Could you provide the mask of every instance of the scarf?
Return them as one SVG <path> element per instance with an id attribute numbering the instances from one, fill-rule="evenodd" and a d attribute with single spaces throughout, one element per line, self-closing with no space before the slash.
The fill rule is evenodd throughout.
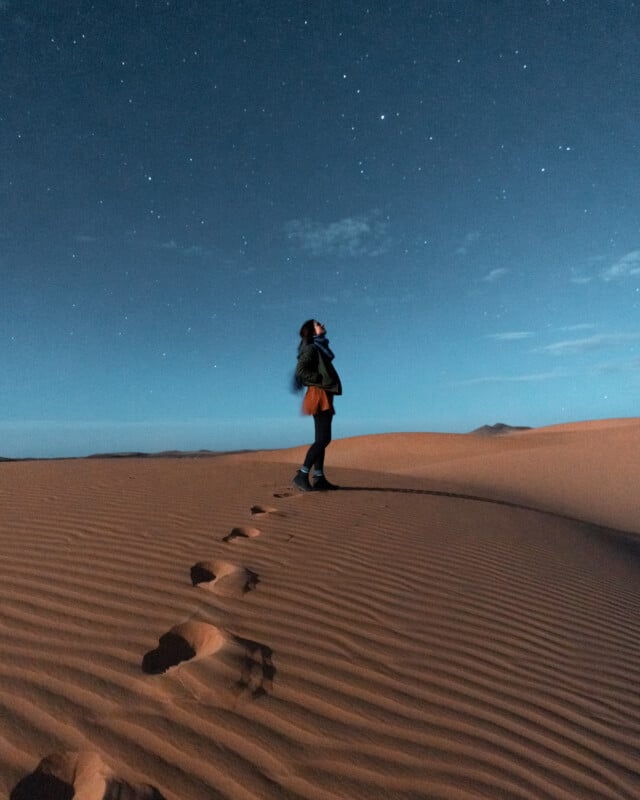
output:
<path id="1" fill-rule="evenodd" d="M 315 335 L 313 338 L 313 343 L 323 354 L 325 356 L 331 361 L 335 358 L 334 354 L 329 346 L 329 341 L 324 333 L 320 335 Z"/>

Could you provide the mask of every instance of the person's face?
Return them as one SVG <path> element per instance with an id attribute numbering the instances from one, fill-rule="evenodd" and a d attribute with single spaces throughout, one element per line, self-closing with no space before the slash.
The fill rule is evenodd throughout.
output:
<path id="1" fill-rule="evenodd" d="M 314 321 L 314 329 L 315 335 L 322 335 L 326 333 L 326 329 L 324 325 L 318 321 Z"/>

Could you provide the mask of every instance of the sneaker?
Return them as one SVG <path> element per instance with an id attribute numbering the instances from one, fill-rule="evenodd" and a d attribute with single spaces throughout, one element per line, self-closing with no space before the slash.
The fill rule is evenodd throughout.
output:
<path id="1" fill-rule="evenodd" d="M 324 475 L 317 478 L 313 486 L 313 491 L 325 491 L 336 490 L 340 487 L 336 485 L 329 482 Z"/>
<path id="2" fill-rule="evenodd" d="M 309 481 L 309 477 L 308 473 L 304 473 L 298 470 L 292 481 L 293 485 L 302 491 L 311 491 L 313 487 L 311 485 Z"/>

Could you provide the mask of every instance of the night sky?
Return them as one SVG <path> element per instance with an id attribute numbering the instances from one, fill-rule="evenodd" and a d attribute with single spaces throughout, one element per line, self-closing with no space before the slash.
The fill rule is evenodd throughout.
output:
<path id="1" fill-rule="evenodd" d="M 335 437 L 399 430 L 465 432 L 489 422 L 536 426 L 576 420 L 637 415 L 640 384 L 640 3 L 617 0 L 448 0 L 307 3 L 293 0 L 56 2 L 0 0 L 0 240 L 2 376 L 0 456 L 43 457 L 130 450 L 271 448 L 308 443 L 313 424 L 299 415 L 300 399 L 289 390 L 301 322 L 314 317 L 325 323 L 346 393 L 336 403 Z"/>

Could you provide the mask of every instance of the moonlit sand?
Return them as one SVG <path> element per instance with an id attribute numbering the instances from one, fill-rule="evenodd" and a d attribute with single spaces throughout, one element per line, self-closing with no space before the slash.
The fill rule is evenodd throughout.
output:
<path id="1" fill-rule="evenodd" d="M 345 489 L 328 493 L 294 493 L 289 482 L 306 448 L 199 458 L 131 458 L 1 463 L 0 787 L 8 798 L 163 798 L 170 800 L 341 798 L 531 798 L 640 798 L 640 503 L 638 492 L 640 419 L 622 419 L 552 427 L 493 437 L 412 433 L 335 440 L 327 454 L 327 474 Z"/>

